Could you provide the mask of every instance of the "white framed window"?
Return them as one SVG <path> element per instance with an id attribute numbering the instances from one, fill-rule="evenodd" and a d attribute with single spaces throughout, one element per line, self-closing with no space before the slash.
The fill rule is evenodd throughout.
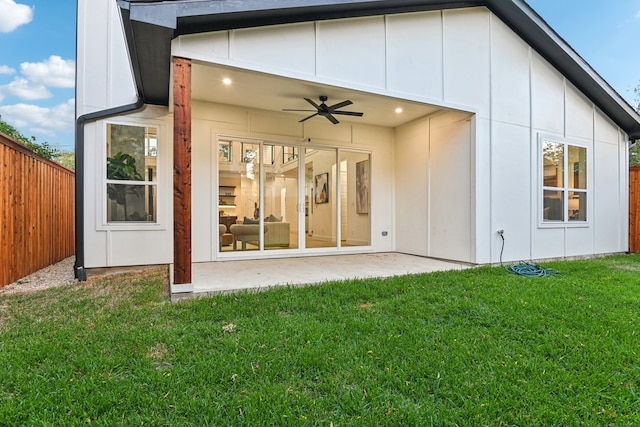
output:
<path id="1" fill-rule="evenodd" d="M 587 181 L 588 157 L 587 147 L 555 137 L 540 136 L 541 175 L 542 189 L 541 193 L 542 201 L 541 223 L 547 225 L 586 224 L 588 219 L 587 214 L 588 210 L 587 206 L 589 189 Z"/>
<path id="2" fill-rule="evenodd" d="M 158 149 L 158 127 L 133 124 L 106 123 L 106 150 L 104 174 L 105 220 L 107 224 L 133 224 L 137 223 L 154 224 L 158 222 Z"/>

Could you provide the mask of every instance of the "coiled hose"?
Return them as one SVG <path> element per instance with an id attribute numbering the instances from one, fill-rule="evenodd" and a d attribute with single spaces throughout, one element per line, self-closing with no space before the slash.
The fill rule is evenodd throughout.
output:
<path id="1" fill-rule="evenodd" d="M 539 265 L 524 261 L 516 264 L 513 264 L 507 267 L 503 266 L 502 257 L 504 249 L 505 241 L 503 234 L 501 232 L 500 236 L 502 240 L 502 246 L 500 254 L 500 265 L 502 266 L 511 273 L 522 276 L 527 277 L 535 277 L 556 276 L 561 274 L 557 270 L 549 268 L 547 269 L 543 268 Z"/>

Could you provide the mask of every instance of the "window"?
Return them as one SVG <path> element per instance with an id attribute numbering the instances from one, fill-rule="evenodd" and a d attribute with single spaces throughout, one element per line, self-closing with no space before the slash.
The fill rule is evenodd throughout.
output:
<path id="1" fill-rule="evenodd" d="M 107 124 L 106 167 L 106 218 L 108 223 L 127 222 L 157 222 L 157 165 L 158 137 L 156 128 L 130 125 L 114 124 Z"/>
<path id="2" fill-rule="evenodd" d="M 288 146 L 284 146 L 282 151 L 283 155 L 283 163 L 287 163 L 293 161 L 298 158 L 298 151 L 299 151 L 298 147 Z"/>
<path id="3" fill-rule="evenodd" d="M 542 217 L 544 223 L 560 223 L 587 222 L 587 148 L 549 139 L 541 138 L 543 166 L 542 174 L 543 184 L 543 208 Z"/>
<path id="4" fill-rule="evenodd" d="M 227 162 L 227 163 L 232 161 L 232 142 L 230 141 L 220 141 L 218 147 L 218 154 L 219 162 Z"/>
<path id="5" fill-rule="evenodd" d="M 259 144 L 253 143 L 246 143 L 242 142 L 242 162 L 247 163 L 253 163 L 257 164 L 259 163 L 255 160 L 258 156 Z M 265 145 L 261 163 L 265 165 L 274 165 L 274 153 L 271 145 Z"/>

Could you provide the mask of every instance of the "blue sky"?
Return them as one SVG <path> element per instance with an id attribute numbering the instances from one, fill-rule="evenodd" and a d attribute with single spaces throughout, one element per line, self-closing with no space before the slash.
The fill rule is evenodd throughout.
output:
<path id="1" fill-rule="evenodd" d="M 75 0 L 0 0 L 0 114 L 5 121 L 14 126 L 26 136 L 35 136 L 40 143 L 46 141 L 66 150 L 73 150 L 74 112 L 75 29 L 76 5 Z M 564 40 L 568 42 L 612 87 L 630 103 L 634 102 L 633 89 L 640 84 L 640 0 L 527 0 L 530 4 Z"/>

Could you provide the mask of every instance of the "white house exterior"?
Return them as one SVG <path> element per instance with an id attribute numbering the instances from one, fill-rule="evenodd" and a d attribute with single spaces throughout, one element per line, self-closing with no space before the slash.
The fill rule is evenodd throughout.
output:
<path id="1" fill-rule="evenodd" d="M 179 0 L 168 2 L 109 0 L 79 0 L 77 62 L 78 259 L 75 272 L 82 278 L 85 268 L 175 263 L 188 270 L 191 262 L 391 251 L 479 264 L 499 262 L 504 234 L 503 262 L 626 252 L 628 248 L 628 140 L 640 137 L 640 116 L 521 0 L 455 1 L 279 1 Z M 282 109 L 315 109 L 305 98 L 319 104 L 321 95 L 328 96 L 327 105 L 352 100 L 343 110 L 365 113 L 361 116 L 336 115 L 335 125 L 321 115 L 300 121 L 315 112 L 291 112 Z M 138 160 L 138 176 L 116 177 L 107 166 L 118 153 L 128 153 Z M 174 186 L 189 173 L 191 184 Z M 187 78 L 186 89 L 175 83 L 177 77 Z M 177 262 L 175 258 L 190 250 L 190 257 Z M 188 274 L 175 283 L 190 283 Z"/>

